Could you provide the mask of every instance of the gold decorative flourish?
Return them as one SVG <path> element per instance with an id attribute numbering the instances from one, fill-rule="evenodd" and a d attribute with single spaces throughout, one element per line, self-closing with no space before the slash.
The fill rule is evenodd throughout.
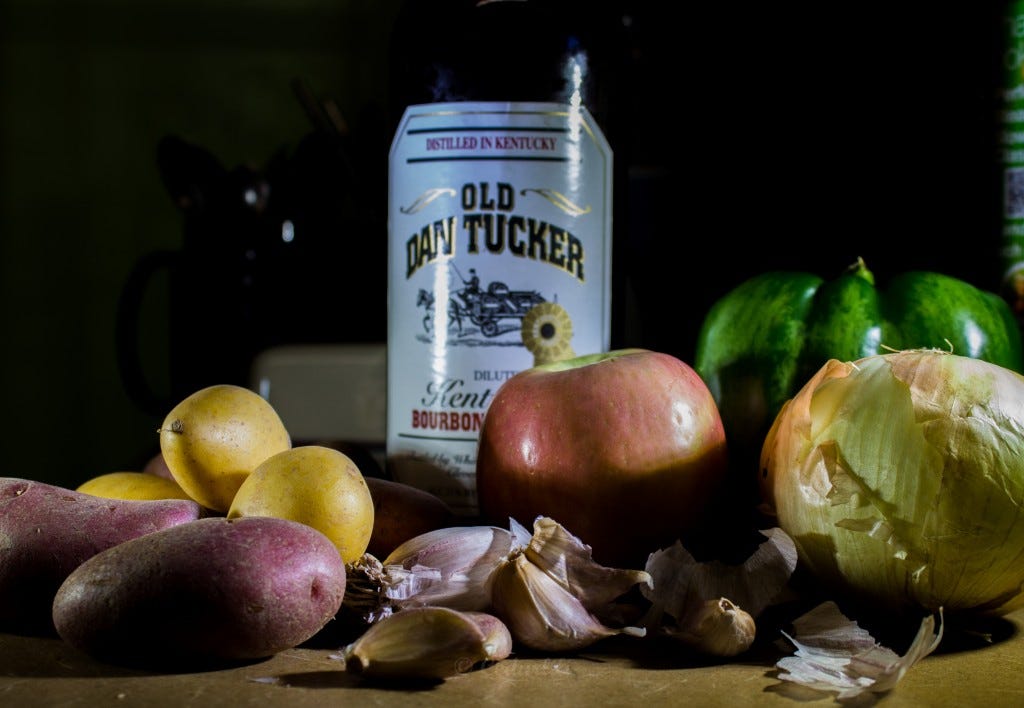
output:
<path id="1" fill-rule="evenodd" d="M 433 188 L 429 189 L 423 193 L 410 205 L 406 207 L 400 207 L 400 211 L 404 214 L 410 214 L 418 212 L 435 200 L 442 196 L 455 196 L 455 190 L 449 187 Z"/>
<path id="2" fill-rule="evenodd" d="M 529 192 L 533 192 L 538 194 L 566 213 L 575 216 L 579 216 L 591 212 L 591 206 L 582 207 L 574 203 L 563 194 L 555 190 L 546 188 L 528 188 L 522 190 L 521 194 L 525 195 Z"/>
<path id="3" fill-rule="evenodd" d="M 570 344 L 572 334 L 572 323 L 568 313 L 561 305 L 551 302 L 543 302 L 534 306 L 524 315 L 521 330 L 524 345 L 534 356 L 535 365 L 568 359 L 576 356 Z"/>

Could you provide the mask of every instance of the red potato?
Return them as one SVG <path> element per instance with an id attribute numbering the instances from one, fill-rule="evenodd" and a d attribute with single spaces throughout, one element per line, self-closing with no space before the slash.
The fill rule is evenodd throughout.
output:
<path id="1" fill-rule="evenodd" d="M 53 622 L 61 639 L 102 661 L 160 668 L 212 665 L 267 657 L 303 643 L 319 632 L 339 611 L 346 588 L 346 568 L 336 547 L 324 534 L 303 523 L 272 517 L 209 517 L 134 539 L 95 555 L 72 572 L 59 589 L 53 601 Z"/>
<path id="2" fill-rule="evenodd" d="M 456 517 L 451 509 L 443 500 L 427 491 L 399 482 L 373 477 L 365 477 L 374 505 L 374 524 L 367 552 L 379 559 L 384 559 L 403 542 L 426 532 L 455 525 Z"/>
<path id="3" fill-rule="evenodd" d="M 152 501 L 106 499 L 49 484 L 18 478 L 0 478 L 0 629 L 31 633 L 53 633 L 51 618 L 51 603 L 60 585 L 73 570 L 93 555 L 130 539 L 159 530 L 197 520 L 203 509 L 194 501 L 181 499 Z"/>
<path id="4" fill-rule="evenodd" d="M 168 479 L 173 481 L 174 478 L 169 469 L 163 456 L 162 452 L 158 452 L 148 459 L 142 470 L 143 473 L 150 474 Z"/>

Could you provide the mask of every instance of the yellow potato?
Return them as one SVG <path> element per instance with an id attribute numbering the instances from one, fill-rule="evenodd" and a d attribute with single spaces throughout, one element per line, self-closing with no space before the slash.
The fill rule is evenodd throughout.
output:
<path id="1" fill-rule="evenodd" d="M 307 445 L 293 448 L 268 458 L 242 483 L 227 514 L 227 518 L 267 516 L 297 521 L 320 531 L 334 543 L 345 563 L 352 563 L 366 552 L 374 526 L 374 503 L 368 485 L 357 465 L 345 454 L 332 448 L 315 445 Z"/>
<path id="2" fill-rule="evenodd" d="M 239 487 L 258 465 L 273 455 L 291 448 L 290 436 L 277 413 L 268 401 L 247 388 L 226 384 L 219 384 L 202 389 L 188 396 L 175 406 L 166 417 L 160 429 L 160 448 L 166 464 L 173 478 L 189 496 L 206 508 L 219 512 L 227 511 Z"/>
<path id="3" fill-rule="evenodd" d="M 104 474 L 91 478 L 77 487 L 76 491 L 94 496 L 111 499 L 138 500 L 192 499 L 175 480 L 140 472 L 122 471 Z"/>

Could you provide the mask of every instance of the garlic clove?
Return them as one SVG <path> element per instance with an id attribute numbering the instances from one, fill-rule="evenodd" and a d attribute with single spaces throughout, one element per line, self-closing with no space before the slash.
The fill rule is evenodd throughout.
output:
<path id="1" fill-rule="evenodd" d="M 507 625 L 496 616 L 485 612 L 463 612 L 466 617 L 476 623 L 484 638 L 484 647 L 489 661 L 496 661 L 507 658 L 511 655 L 513 647 L 513 639 Z"/>
<path id="2" fill-rule="evenodd" d="M 486 662 L 508 657 L 511 649 L 511 636 L 498 618 L 487 617 L 482 613 L 467 613 L 440 607 L 417 607 L 399 611 L 373 624 L 355 641 L 343 648 L 342 655 L 347 671 L 369 678 L 413 679 L 441 680 L 465 672 Z"/>
<path id="3" fill-rule="evenodd" d="M 759 616 L 766 608 L 785 600 L 790 592 L 789 581 L 796 567 L 797 555 L 794 541 L 781 529 L 774 528 L 760 531 L 767 538 L 742 565 L 729 565 L 718 561 L 698 562 L 677 540 L 673 546 L 650 554 L 645 567 L 653 579 L 653 585 L 639 588 L 650 606 L 641 624 L 651 630 L 664 624 L 670 634 L 684 627 L 686 615 L 706 602 L 726 597 L 753 617 Z"/>
<path id="4" fill-rule="evenodd" d="M 439 529 L 422 534 L 401 544 L 382 562 L 384 569 L 382 592 L 385 598 L 397 607 L 440 606 L 469 611 L 482 611 L 490 606 L 490 578 L 497 565 L 512 551 L 513 537 L 510 531 L 491 526 L 470 526 Z"/>
<path id="5" fill-rule="evenodd" d="M 524 551 L 531 562 L 556 580 L 588 609 L 592 611 L 600 609 L 625 593 L 637 584 L 652 585 L 651 575 L 644 570 L 620 569 L 603 566 L 593 560 L 591 547 L 567 530 L 559 523 L 548 517 L 538 517 L 534 523 L 534 533 Z"/>
<path id="6" fill-rule="evenodd" d="M 534 650 L 558 652 L 578 650 L 606 637 L 621 634 L 644 636 L 646 630 L 636 627 L 612 628 L 604 625 L 584 607 L 580 600 L 555 579 L 530 561 L 525 554 L 518 553 L 500 565 L 493 578 L 492 597 L 495 611 L 508 627 L 514 640 Z"/>
<path id="7" fill-rule="evenodd" d="M 747 651 L 753 643 L 756 635 L 756 626 L 753 617 L 726 598 L 722 597 L 717 599 L 705 601 L 690 611 L 677 628 L 667 630 L 667 633 L 704 654 L 722 657 L 732 657 Z"/>
<path id="8" fill-rule="evenodd" d="M 397 547 L 382 561 L 384 565 L 400 565 L 407 568 L 416 565 L 440 568 L 452 566 L 453 570 L 480 557 L 498 554 L 500 556 L 509 552 L 512 542 L 512 532 L 493 526 L 467 526 L 442 528 L 423 533 L 406 541 Z"/>

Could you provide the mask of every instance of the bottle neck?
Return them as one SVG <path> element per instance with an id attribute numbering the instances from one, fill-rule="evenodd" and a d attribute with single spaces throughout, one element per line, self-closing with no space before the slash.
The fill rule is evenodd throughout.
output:
<path id="1" fill-rule="evenodd" d="M 395 127 L 407 105 L 465 101 L 546 101 L 585 106 L 603 127 L 609 122 L 613 104 L 611 97 L 618 79 L 626 44 L 622 39 L 621 19 L 610 13 L 604 4 L 595 7 L 573 0 L 457 0 L 445 2 L 406 2 L 398 15 L 392 37 L 390 76 L 390 119 Z"/>

